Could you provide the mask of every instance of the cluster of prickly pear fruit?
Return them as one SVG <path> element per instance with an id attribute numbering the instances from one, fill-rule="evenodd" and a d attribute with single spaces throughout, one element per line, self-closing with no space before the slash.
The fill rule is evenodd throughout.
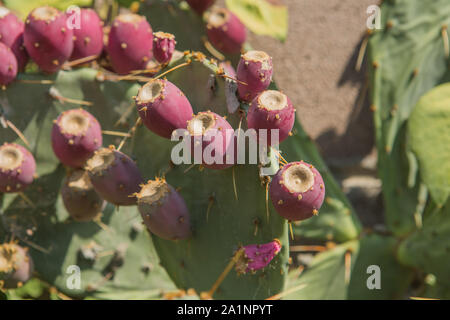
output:
<path id="1" fill-rule="evenodd" d="M 172 57 L 176 42 L 173 35 L 162 32 L 156 32 L 154 37 L 152 28 L 145 17 L 131 13 L 125 13 L 116 17 L 110 28 L 106 29 L 106 38 L 103 26 L 104 24 L 93 9 L 80 9 L 79 25 L 73 25 L 69 15 L 49 6 L 35 8 L 28 16 L 24 23 L 6 8 L 0 6 L 0 57 L 3 62 L 0 67 L 0 85 L 5 86 L 11 83 L 17 75 L 18 71 L 23 71 L 30 57 L 44 73 L 54 73 L 62 68 L 99 59 L 103 59 L 102 54 L 104 50 L 107 54 L 106 61 L 102 61 L 102 65 L 106 63 L 108 67 L 118 74 L 127 74 L 134 71 L 153 70 L 155 66 L 167 64 Z"/>

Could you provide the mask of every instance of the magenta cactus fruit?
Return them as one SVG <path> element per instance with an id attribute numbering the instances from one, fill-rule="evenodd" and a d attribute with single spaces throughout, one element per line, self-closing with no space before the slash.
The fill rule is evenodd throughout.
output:
<path id="1" fill-rule="evenodd" d="M 200 162 L 204 167 L 217 170 L 229 168 L 235 163 L 236 157 L 235 138 L 233 129 L 226 119 L 215 113 L 210 111 L 205 112 L 201 112 L 194 116 L 188 121 L 187 130 L 191 138 L 192 147 L 191 154 L 195 160 L 195 163 Z M 227 162 L 227 153 L 231 151 L 231 148 L 234 148 L 234 158 L 230 158 Z"/>
<path id="2" fill-rule="evenodd" d="M 232 54 L 239 53 L 246 40 L 247 34 L 246 28 L 236 15 L 235 15 L 229 10 L 221 8 L 213 8 L 208 16 L 207 25 L 207 34 L 209 40 L 215 48 L 226 54 Z"/>
<path id="3" fill-rule="evenodd" d="M 61 193 L 64 205 L 70 216 L 76 221 L 82 222 L 91 221 L 100 215 L 106 203 L 97 193 L 94 189 L 90 181 L 88 173 L 84 170 L 80 169 L 74 171 L 65 178 L 61 189 Z"/>
<path id="4" fill-rule="evenodd" d="M 33 10 L 28 16 L 25 24 L 24 37 L 24 44 L 29 55 L 44 72 L 49 73 L 53 73 L 59 70 L 63 64 L 69 59 L 72 53 L 74 45 L 73 40 L 73 30 L 67 27 L 67 15 L 52 7 L 44 6 Z"/>
<path id="5" fill-rule="evenodd" d="M 71 109 L 60 114 L 58 118 L 54 122 L 52 133 L 52 145 L 54 153 L 64 165 L 75 168 L 82 168 L 87 160 L 93 155 L 96 150 L 102 146 L 102 136 L 100 124 L 95 117 L 88 112 L 82 109 Z"/>
<path id="6" fill-rule="evenodd" d="M 11 49 L 17 60 L 18 68 L 19 72 L 24 70 L 29 58 L 24 46 L 23 43 L 24 23 L 14 14 L 4 7 L 0 7 L 0 42 L 4 44 Z M 0 59 L 1 62 L 4 59 Z"/>
<path id="7" fill-rule="evenodd" d="M 251 102 L 257 95 L 268 88 L 272 80 L 273 69 L 272 58 L 266 53 L 262 51 L 249 51 L 242 55 L 237 68 L 238 92 L 240 99 L 247 102 Z"/>
<path id="8" fill-rule="evenodd" d="M 120 74 L 127 74 L 133 71 L 146 69 L 148 63 L 153 57 L 152 49 L 153 47 L 153 34 L 152 29 L 145 17 L 135 14 L 121 14 L 115 19 L 110 30 L 106 49 L 110 59 L 113 69 Z"/>
<path id="9" fill-rule="evenodd" d="M 185 201 L 178 192 L 163 179 L 149 180 L 148 183 L 142 186 L 140 192 L 136 194 L 138 207 L 145 224 L 150 232 L 166 240 L 172 240 L 185 239 L 191 236 L 190 216 Z"/>
<path id="10" fill-rule="evenodd" d="M 169 33 L 161 32 L 156 32 L 153 39 L 154 43 L 153 48 L 153 54 L 156 60 L 161 64 L 165 64 L 169 63 L 172 58 L 176 43 L 174 35 Z"/>
<path id="11" fill-rule="evenodd" d="M 325 186 L 322 178 L 318 170 L 311 165 L 302 161 L 287 164 L 281 168 L 273 178 L 270 184 L 269 191 L 270 197 L 274 207 L 278 214 L 291 221 L 298 221 L 307 219 L 317 214 L 324 200 L 325 194 Z"/>
<path id="12" fill-rule="evenodd" d="M 28 248 L 24 248 L 15 243 L 5 243 L 0 245 L 0 275 L 4 280 L 3 287 L 7 289 L 14 289 L 20 287 L 31 278 L 34 269 L 34 265 L 30 255 L 29 256 Z"/>
<path id="13" fill-rule="evenodd" d="M 149 82 L 140 89 L 135 100 L 141 119 L 148 129 L 160 136 L 165 138 L 170 139 L 173 131 L 177 129 L 185 129 L 188 121 L 192 118 L 193 111 L 190 103 L 182 91 L 169 81 L 160 79 L 156 79 Z"/>
<path id="14" fill-rule="evenodd" d="M 0 148 L 0 192 L 9 193 L 22 191 L 33 182 L 36 168 L 35 159 L 29 151 L 20 145 L 13 143 L 4 143 Z"/>
<path id="15" fill-rule="evenodd" d="M 76 28 L 73 30 L 74 48 L 70 60 L 76 60 L 91 56 L 98 56 L 102 53 L 103 47 L 103 23 L 95 11 L 91 9 L 81 9 L 80 14 L 80 28 Z"/>
<path id="16" fill-rule="evenodd" d="M 289 98 L 284 94 L 278 91 L 272 90 L 266 90 L 257 96 L 252 102 L 247 114 L 247 119 L 248 127 L 256 130 L 257 134 L 259 134 L 261 129 L 267 130 L 267 141 L 268 145 L 277 145 L 287 138 L 293 127 L 295 120 L 295 110 Z M 272 136 L 270 131 L 274 129 L 278 129 L 278 141 L 272 141 Z"/>
<path id="17" fill-rule="evenodd" d="M 4 44 L 0 42 L 0 86 L 4 87 L 12 82 L 16 78 L 18 70 L 17 60 L 14 54 L 11 49 Z"/>
<path id="18" fill-rule="evenodd" d="M 140 185 L 143 181 L 141 174 L 135 162 L 129 157 L 123 153 L 112 148 L 101 148 L 87 161 L 86 170 L 88 171 L 91 182 L 96 192 L 104 199 L 112 204 L 124 206 L 132 205 L 136 205 L 136 197 L 133 195 L 140 190 Z"/>
<path id="19" fill-rule="evenodd" d="M 278 239 L 274 239 L 274 240 L 268 243 L 264 244 L 254 244 L 245 246 L 240 248 L 240 250 L 244 250 L 244 252 L 238 260 L 236 264 L 235 269 L 238 274 L 244 274 L 250 272 L 254 272 L 267 266 L 280 251 L 282 246 L 280 241 Z"/>
<path id="20" fill-rule="evenodd" d="M 215 0 L 186 0 L 189 5 L 197 14 L 201 15 L 210 7 L 214 4 Z"/>

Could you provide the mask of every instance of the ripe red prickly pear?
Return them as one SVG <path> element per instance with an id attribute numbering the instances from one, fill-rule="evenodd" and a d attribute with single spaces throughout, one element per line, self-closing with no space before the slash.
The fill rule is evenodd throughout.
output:
<path id="1" fill-rule="evenodd" d="M 28 55 L 23 44 L 24 23 L 15 15 L 6 8 L 4 7 L 0 7 L 0 42 L 3 43 L 12 50 L 17 60 L 18 68 L 19 71 L 23 71 L 28 61 Z"/>
<path id="2" fill-rule="evenodd" d="M 286 139 L 293 127 L 295 120 L 295 110 L 289 98 L 284 94 L 278 91 L 272 90 L 266 90 L 257 96 L 253 101 L 248 111 L 247 118 L 248 127 L 255 129 L 258 134 L 259 129 L 267 129 L 267 141 L 268 145 L 276 145 Z M 271 133 L 271 129 L 278 129 L 279 141 L 272 141 Z"/>
<path id="3" fill-rule="evenodd" d="M 110 30 L 106 49 L 111 61 L 112 66 L 115 71 L 120 74 L 127 74 L 133 71 L 146 69 L 147 65 L 153 56 L 152 52 L 153 44 L 153 36 L 152 29 L 145 17 L 134 14 L 120 14 L 114 21 Z"/>
<path id="4" fill-rule="evenodd" d="M 192 118 L 193 111 L 190 103 L 182 91 L 169 81 L 160 79 L 156 79 L 149 82 L 140 89 L 135 100 L 141 118 L 148 129 L 162 137 L 170 139 L 173 131 L 177 129 L 185 129 L 188 121 Z"/>
<path id="5" fill-rule="evenodd" d="M 94 189 L 90 181 L 88 173 L 84 170 L 79 169 L 73 172 L 65 178 L 61 189 L 61 193 L 64 205 L 70 216 L 76 221 L 84 222 L 86 221 L 90 221 L 99 216 L 106 203 L 97 193 Z"/>
<path id="6" fill-rule="evenodd" d="M 216 48 L 226 54 L 232 54 L 239 53 L 246 40 L 247 34 L 246 28 L 239 19 L 239 18 L 230 11 L 222 8 L 213 8 L 208 16 L 207 27 L 207 33 L 209 40 L 213 45 Z"/>
<path id="7" fill-rule="evenodd" d="M 318 214 L 318 211 L 322 205 L 325 195 L 325 188 L 323 180 L 319 172 L 311 165 L 302 161 L 290 163 L 282 167 L 272 179 L 269 190 L 271 200 L 278 214 L 289 220 L 295 221 L 304 220 Z"/>
<path id="8" fill-rule="evenodd" d="M 95 11 L 91 9 L 81 9 L 80 16 L 80 29 L 75 28 L 73 31 L 74 38 L 74 48 L 70 60 L 75 60 L 91 56 L 98 56 L 102 53 L 103 47 L 103 23 L 100 19 Z"/>
<path id="9" fill-rule="evenodd" d="M 150 231 L 161 238 L 169 240 L 185 239 L 191 236 L 190 216 L 185 202 L 179 193 L 163 179 L 157 179 L 153 181 L 151 179 L 147 184 L 143 185 L 139 193 L 136 194 L 138 207 L 145 224 Z"/>
<path id="10" fill-rule="evenodd" d="M 4 282 L 3 287 L 7 289 L 14 289 L 19 287 L 31 278 L 34 268 L 33 262 L 28 252 L 28 248 L 24 248 L 14 243 L 5 243 L 0 245 L 0 278 L 4 278 Z"/>
<path id="11" fill-rule="evenodd" d="M 60 114 L 54 122 L 52 133 L 52 146 L 55 154 L 63 164 L 75 168 L 82 168 L 85 164 L 86 160 L 90 158 L 98 148 L 102 147 L 102 136 L 100 124 L 95 117 L 88 112 L 82 109 L 71 109 Z"/>
<path id="12" fill-rule="evenodd" d="M 33 10 L 28 16 L 25 24 L 24 37 L 24 44 L 30 56 L 43 71 L 49 73 L 53 73 L 59 70 L 63 64 L 70 58 L 73 50 L 73 30 L 67 27 L 67 15 L 52 7 L 44 6 Z"/>
<path id="13" fill-rule="evenodd" d="M 238 274 L 243 274 L 261 269 L 267 266 L 278 253 L 281 249 L 282 246 L 280 241 L 278 239 L 274 239 L 274 240 L 268 243 L 264 244 L 256 244 L 248 245 L 243 247 L 244 252 L 236 264 L 235 269 Z"/>
<path id="14" fill-rule="evenodd" d="M 191 137 L 192 149 L 192 154 L 195 158 L 195 162 L 201 162 L 202 165 L 207 168 L 220 170 L 231 167 L 235 163 L 236 157 L 236 152 L 234 154 L 234 158 L 231 159 L 233 163 L 227 163 L 226 154 L 234 147 L 236 151 L 235 144 L 234 131 L 231 125 L 221 116 L 211 111 L 201 112 L 196 115 L 188 122 L 187 129 Z"/>
<path id="15" fill-rule="evenodd" d="M 238 91 L 240 99 L 247 102 L 251 102 L 258 94 L 267 89 L 271 82 L 273 70 L 272 59 L 268 54 L 262 51 L 249 51 L 242 55 L 237 68 L 237 79 L 241 82 L 238 82 Z"/>
<path id="16" fill-rule="evenodd" d="M 161 32 L 157 32 L 153 34 L 154 36 L 153 40 L 154 42 L 153 49 L 153 53 L 155 58 L 159 63 L 164 64 L 169 63 L 172 58 L 176 43 L 174 34 Z"/>
<path id="17" fill-rule="evenodd" d="M 112 148 L 101 148 L 95 152 L 94 156 L 87 161 L 86 170 L 88 171 L 91 182 L 96 192 L 104 199 L 111 203 L 124 206 L 137 204 L 134 194 L 139 191 L 143 179 L 135 163 L 131 158 L 119 151 L 117 151 Z"/>
<path id="18" fill-rule="evenodd" d="M 197 14 L 201 15 L 210 7 L 214 4 L 215 0 L 186 0 L 189 5 Z"/>
<path id="19" fill-rule="evenodd" d="M 0 86 L 5 86 L 12 82 L 16 78 L 18 69 L 17 60 L 13 53 L 11 49 L 4 44 L 0 42 Z"/>
<path id="20" fill-rule="evenodd" d="M 20 192 L 33 182 L 36 168 L 36 164 L 33 156 L 26 148 L 14 143 L 4 143 L 0 148 L 0 192 L 10 193 L 15 192 Z"/>

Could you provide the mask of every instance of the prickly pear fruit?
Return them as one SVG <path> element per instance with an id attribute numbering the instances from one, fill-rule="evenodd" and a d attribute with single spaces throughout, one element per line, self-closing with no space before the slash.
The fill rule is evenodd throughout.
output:
<path id="1" fill-rule="evenodd" d="M 18 69 L 17 60 L 14 54 L 11 49 L 4 44 L 0 42 L 0 86 L 5 86 L 12 82 L 16 78 Z"/>
<path id="2" fill-rule="evenodd" d="M 271 82 L 273 70 L 272 59 L 268 54 L 262 51 L 249 51 L 242 55 L 237 68 L 238 92 L 240 99 L 247 102 L 251 102 L 258 94 L 267 89 Z"/>
<path id="3" fill-rule="evenodd" d="M 254 244 L 241 247 L 244 251 L 243 255 L 239 259 L 236 264 L 235 269 L 238 274 L 243 274 L 261 269 L 267 266 L 278 253 L 281 249 L 282 246 L 280 241 L 278 239 L 274 239 L 274 240 L 268 243 L 264 244 Z"/>
<path id="4" fill-rule="evenodd" d="M 230 11 L 222 8 L 213 8 L 208 16 L 207 25 L 207 33 L 209 40 L 215 48 L 227 54 L 232 54 L 239 53 L 246 40 L 247 34 L 246 28 L 239 19 L 239 18 Z"/>
<path id="5" fill-rule="evenodd" d="M 176 43 L 174 35 L 169 33 L 161 32 L 157 32 L 152 35 L 154 35 L 153 42 L 154 40 L 153 50 L 153 54 L 155 58 L 160 64 L 164 64 L 169 63 L 172 58 Z"/>
<path id="6" fill-rule="evenodd" d="M 100 19 L 95 11 L 91 9 L 81 9 L 80 16 L 80 28 L 76 28 L 73 30 L 74 40 L 74 48 L 70 60 L 75 60 L 91 56 L 98 56 L 102 53 L 103 47 L 103 23 Z"/>
<path id="7" fill-rule="evenodd" d="M 148 183 L 142 186 L 140 192 L 136 194 L 138 207 L 145 224 L 150 231 L 159 237 L 168 240 L 186 239 L 191 236 L 190 216 L 185 202 L 179 193 L 163 179 L 149 180 Z"/>
<path id="8" fill-rule="evenodd" d="M 133 195 L 140 190 L 140 184 L 144 181 L 135 163 L 131 158 L 119 151 L 117 151 L 112 148 L 101 148 L 87 161 L 86 170 L 88 171 L 91 182 L 96 192 L 104 199 L 112 204 L 126 206 L 136 204 L 136 197 Z"/>
<path id="9" fill-rule="evenodd" d="M 255 129 L 258 134 L 260 129 L 267 129 L 267 141 L 268 145 L 277 145 L 287 138 L 293 127 L 295 120 L 295 110 L 289 98 L 284 94 L 278 91 L 272 90 L 265 90 L 253 100 L 247 114 L 247 119 L 248 127 L 254 129 Z M 278 141 L 272 141 L 271 130 L 274 129 L 278 129 Z"/>
<path id="10" fill-rule="evenodd" d="M 5 243 L 0 245 L 0 278 L 4 280 L 3 287 L 7 289 L 14 289 L 19 287 L 30 279 L 33 273 L 34 265 L 32 260 L 28 252 L 28 248 L 24 248 L 14 243 Z"/>
<path id="11" fill-rule="evenodd" d="M 32 183 L 35 175 L 36 165 L 34 157 L 26 148 L 14 143 L 4 143 L 0 148 L 0 192 L 10 193 L 23 191 L 26 187 Z"/>
<path id="12" fill-rule="evenodd" d="M 43 71 L 49 73 L 53 73 L 59 70 L 63 64 L 70 58 L 73 50 L 73 30 L 67 27 L 67 15 L 52 7 L 44 6 L 33 10 L 28 16 L 25 24 L 24 37 L 24 42 L 26 49 L 30 56 Z"/>
<path id="13" fill-rule="evenodd" d="M 153 56 L 152 50 L 153 46 L 153 36 L 152 29 L 145 17 L 134 14 L 120 14 L 114 21 L 110 30 L 106 49 L 109 56 L 113 69 L 120 74 L 127 74 L 133 71 L 146 69 L 147 65 Z"/>
<path id="14" fill-rule="evenodd" d="M 147 128 L 159 136 L 170 139 L 173 131 L 177 129 L 185 129 L 188 121 L 192 118 L 193 111 L 190 103 L 182 91 L 169 81 L 160 79 L 156 79 L 149 82 L 140 89 L 135 100 L 140 116 Z"/>
<path id="15" fill-rule="evenodd" d="M 190 135 L 192 145 L 192 149 L 191 153 L 194 157 L 194 163 L 200 163 L 207 168 L 220 170 L 231 167 L 235 162 L 236 156 L 236 152 L 234 152 L 234 157 L 230 157 L 228 162 L 226 156 L 228 152 L 232 151 L 231 148 L 235 148 L 234 130 L 227 120 L 215 113 L 210 111 L 205 112 L 201 112 L 194 116 L 188 121 L 187 128 Z"/>
<path id="16" fill-rule="evenodd" d="M 186 0 L 189 5 L 197 14 L 201 15 L 210 7 L 214 4 L 215 0 Z"/>
<path id="17" fill-rule="evenodd" d="M 82 109 L 71 109 L 60 114 L 54 123 L 52 131 L 52 146 L 55 154 L 63 164 L 75 168 L 82 168 L 85 164 L 86 160 L 90 158 L 98 148 L 102 147 L 102 136 L 100 124 L 95 117 L 88 112 Z"/>
<path id="18" fill-rule="evenodd" d="M 23 71 L 27 63 L 29 58 L 24 46 L 23 43 L 24 23 L 14 14 L 4 7 L 0 7 L 0 42 L 3 43 L 12 50 L 17 60 L 18 68 L 19 71 Z"/>
<path id="19" fill-rule="evenodd" d="M 270 197 L 274 207 L 278 214 L 291 221 L 295 221 L 304 220 L 318 214 L 318 211 L 322 205 L 325 195 L 325 188 L 323 180 L 318 170 L 311 165 L 302 161 L 287 164 L 281 168 L 273 178 L 270 184 L 269 191 Z"/>
<path id="20" fill-rule="evenodd" d="M 94 189 L 90 181 L 88 173 L 84 170 L 80 169 L 74 171 L 65 178 L 61 189 L 61 193 L 64 205 L 70 216 L 76 221 L 84 222 L 93 220 L 95 218 L 100 215 L 106 203 L 97 193 Z"/>

